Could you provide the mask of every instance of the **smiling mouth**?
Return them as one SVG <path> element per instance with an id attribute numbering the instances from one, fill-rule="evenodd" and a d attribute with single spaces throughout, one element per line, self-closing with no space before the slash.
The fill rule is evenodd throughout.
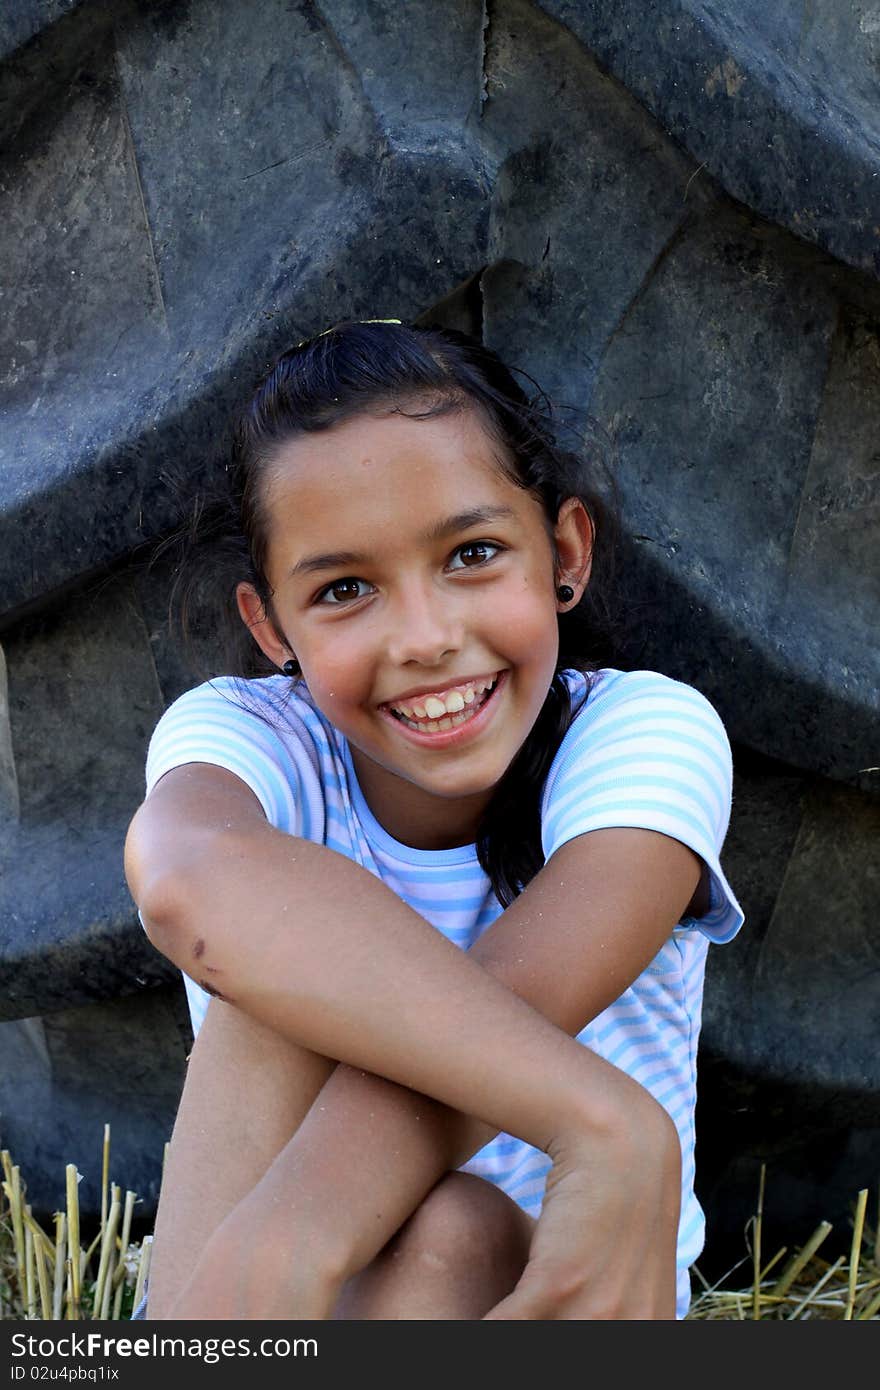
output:
<path id="1" fill-rule="evenodd" d="M 494 693 L 500 677 L 499 672 L 488 682 L 477 682 L 478 689 L 469 686 L 462 692 L 454 691 L 444 700 L 429 695 L 424 701 L 407 702 L 407 713 L 398 707 L 387 705 L 388 710 L 395 719 L 417 732 L 434 733 L 452 729 L 471 721 L 487 703 Z"/>

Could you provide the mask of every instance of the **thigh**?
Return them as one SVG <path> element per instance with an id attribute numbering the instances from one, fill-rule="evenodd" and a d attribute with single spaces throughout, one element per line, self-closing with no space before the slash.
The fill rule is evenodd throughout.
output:
<path id="1" fill-rule="evenodd" d="M 151 1265 L 149 1312 L 151 1318 L 174 1315 L 168 1312 L 211 1234 L 242 1197 L 255 1186 L 296 1129 L 337 1063 L 285 1040 L 225 1002 L 212 1000 L 191 1052 L 162 1182 Z"/>

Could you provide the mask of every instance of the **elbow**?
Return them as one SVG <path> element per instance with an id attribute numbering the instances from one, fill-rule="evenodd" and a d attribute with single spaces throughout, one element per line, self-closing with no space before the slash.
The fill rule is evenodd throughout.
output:
<path id="1" fill-rule="evenodd" d="M 192 905 L 198 896 L 191 875 L 180 861 L 170 864 L 167 856 L 150 853 L 138 833 L 138 824 L 136 816 L 126 838 L 124 853 L 124 870 L 129 889 L 136 905 L 146 934 L 152 945 L 175 964 L 180 965 L 183 958 L 180 942 L 187 936 L 192 920 Z"/>
<path id="2" fill-rule="evenodd" d="M 210 896 L 206 894 L 204 881 L 197 883 L 195 873 L 168 869 L 146 879 L 139 897 L 139 911 L 147 938 L 156 950 L 209 994 L 231 1003 L 232 999 L 215 984 L 220 971 L 203 958 L 213 939 L 205 921 L 213 916 Z M 217 958 L 209 952 L 211 959 Z"/>
<path id="3" fill-rule="evenodd" d="M 188 915 L 186 908 L 187 893 L 179 875 L 169 874 L 160 874 L 150 881 L 139 896 L 138 907 L 146 934 L 152 945 L 163 954 L 176 963 L 179 952 L 178 942 L 185 931 Z"/>

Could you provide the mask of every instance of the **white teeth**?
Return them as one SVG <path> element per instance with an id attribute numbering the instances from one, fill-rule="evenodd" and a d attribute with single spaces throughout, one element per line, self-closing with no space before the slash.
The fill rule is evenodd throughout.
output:
<path id="1" fill-rule="evenodd" d="M 461 725 L 471 719 L 476 711 L 466 711 L 447 716 L 440 720 L 420 721 L 411 720 L 407 718 L 403 720 L 408 726 L 423 732 L 432 733 Z"/>
<path id="2" fill-rule="evenodd" d="M 469 709 L 465 716 L 461 712 L 474 705 L 484 694 L 491 693 L 498 678 L 494 677 L 465 687 L 451 690 L 444 696 L 431 694 L 417 701 L 408 702 L 403 701 L 389 707 L 407 722 L 432 733 L 441 727 L 451 727 L 446 721 L 451 715 L 458 724 L 471 715 Z"/>

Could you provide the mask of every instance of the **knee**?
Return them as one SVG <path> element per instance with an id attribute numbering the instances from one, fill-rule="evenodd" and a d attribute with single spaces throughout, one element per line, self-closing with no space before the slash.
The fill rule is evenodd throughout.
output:
<path id="1" fill-rule="evenodd" d="M 534 1223 L 497 1187 L 473 1175 L 454 1173 L 443 1179 L 367 1269 L 347 1283 L 333 1317 L 345 1319 L 479 1319 L 515 1286 L 525 1264 Z"/>
<path id="2" fill-rule="evenodd" d="M 441 1273 L 464 1267 L 472 1274 L 481 1269 L 492 1272 L 496 1277 L 501 1270 L 509 1270 L 515 1280 L 526 1262 L 533 1224 L 515 1203 L 496 1186 L 474 1175 L 455 1172 L 447 1176 L 432 1190 L 395 1238 L 393 1255 Z"/>

